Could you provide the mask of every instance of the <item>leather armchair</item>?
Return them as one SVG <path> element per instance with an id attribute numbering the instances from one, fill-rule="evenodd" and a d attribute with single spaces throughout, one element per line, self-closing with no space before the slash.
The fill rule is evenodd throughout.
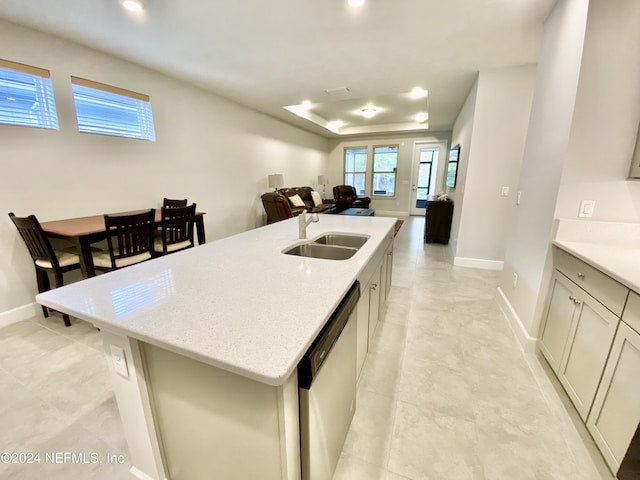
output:
<path id="1" fill-rule="evenodd" d="M 333 188 L 334 199 L 336 203 L 336 208 L 339 210 L 344 210 L 350 208 L 369 208 L 371 200 L 370 197 L 358 197 L 357 193 L 354 187 L 350 185 L 338 185 Z"/>

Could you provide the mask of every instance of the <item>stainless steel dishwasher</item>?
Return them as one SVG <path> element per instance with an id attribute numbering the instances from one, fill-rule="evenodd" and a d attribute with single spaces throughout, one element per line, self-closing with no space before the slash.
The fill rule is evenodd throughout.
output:
<path id="1" fill-rule="evenodd" d="M 302 480 L 331 480 L 343 447 L 355 411 L 356 393 L 356 338 L 357 328 L 356 307 L 360 294 L 360 283 L 356 281 L 345 296 L 298 366 Z"/>

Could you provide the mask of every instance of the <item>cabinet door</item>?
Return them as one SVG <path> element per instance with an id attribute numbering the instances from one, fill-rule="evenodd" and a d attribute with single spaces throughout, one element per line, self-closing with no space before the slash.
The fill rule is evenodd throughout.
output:
<path id="1" fill-rule="evenodd" d="M 619 318 L 592 297 L 576 288 L 577 292 L 572 302 L 577 306 L 558 375 L 560 380 L 582 419 L 586 420 L 598 387 L 619 321 Z"/>
<path id="2" fill-rule="evenodd" d="M 573 302 L 575 285 L 560 273 L 554 271 L 545 320 L 540 336 L 539 347 L 554 372 L 558 373 L 567 341 L 569 336 L 576 306 Z"/>
<path id="3" fill-rule="evenodd" d="M 357 377 L 359 377 L 365 362 L 366 356 L 368 351 L 369 333 L 370 300 L 370 290 L 368 284 L 362 289 L 360 298 L 357 305 L 357 347 L 356 360 L 357 370 L 356 368 Z"/>
<path id="4" fill-rule="evenodd" d="M 640 419 L 640 335 L 623 322 L 620 323 L 605 370 L 590 414 L 587 421 L 587 427 L 612 471 L 617 471 L 633 436 Z"/>
<path id="5" fill-rule="evenodd" d="M 369 284 L 370 300 L 369 304 L 370 308 L 369 313 L 369 343 L 371 343 L 380 315 L 380 291 L 381 265 L 378 265 L 373 275 Z"/>

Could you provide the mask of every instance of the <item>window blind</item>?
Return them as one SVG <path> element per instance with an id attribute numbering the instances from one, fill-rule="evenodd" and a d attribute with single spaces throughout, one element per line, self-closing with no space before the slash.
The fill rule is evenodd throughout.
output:
<path id="1" fill-rule="evenodd" d="M 133 138 L 155 141 L 155 132 L 152 111 L 148 96 L 116 87 L 72 76 L 72 92 L 75 105 L 78 129 L 81 132 Z"/>
<path id="2" fill-rule="evenodd" d="M 58 129 L 58 121 L 52 85 L 50 78 L 50 71 L 0 59 L 0 123 L 15 125 L 54 129 Z"/>

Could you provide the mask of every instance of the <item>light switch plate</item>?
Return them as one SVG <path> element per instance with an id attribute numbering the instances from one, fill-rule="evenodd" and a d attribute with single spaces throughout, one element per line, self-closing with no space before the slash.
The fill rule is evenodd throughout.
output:
<path id="1" fill-rule="evenodd" d="M 579 215 L 577 215 L 581 218 L 588 218 L 592 217 L 596 202 L 595 200 L 582 200 L 580 206 Z"/>
<path id="2" fill-rule="evenodd" d="M 110 347 L 112 361 L 114 368 L 115 372 L 124 377 L 128 379 L 128 371 L 126 359 L 124 350 L 122 348 L 112 344 Z"/>
<path id="3" fill-rule="evenodd" d="M 507 186 L 503 186 L 501 189 L 501 196 L 505 197 L 508 196 L 509 192 L 509 187 Z"/>

